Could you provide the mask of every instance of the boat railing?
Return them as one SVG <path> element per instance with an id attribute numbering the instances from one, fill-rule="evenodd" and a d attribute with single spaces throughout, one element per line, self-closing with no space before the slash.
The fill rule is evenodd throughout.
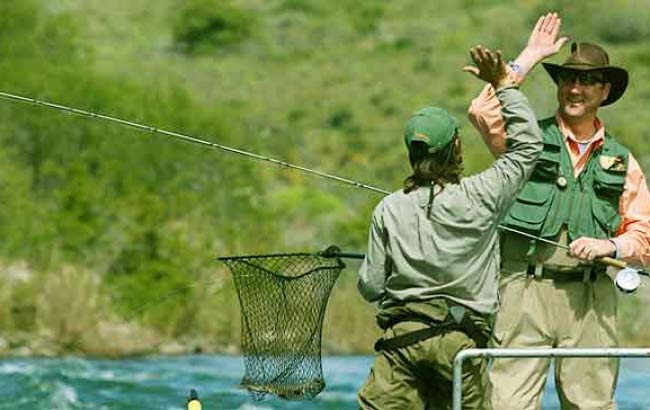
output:
<path id="1" fill-rule="evenodd" d="M 523 358 L 560 357 L 591 358 L 601 357 L 646 358 L 650 358 L 650 348 L 499 348 L 488 348 L 484 349 L 468 349 L 460 351 L 456 356 L 454 360 L 453 371 L 453 383 L 452 410 L 461 410 L 462 398 L 462 369 L 463 363 L 466 359 L 474 357 L 497 358 Z"/>

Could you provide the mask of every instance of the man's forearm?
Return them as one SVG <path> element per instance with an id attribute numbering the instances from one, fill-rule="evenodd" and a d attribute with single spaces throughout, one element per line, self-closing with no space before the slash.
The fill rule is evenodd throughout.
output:
<path id="1" fill-rule="evenodd" d="M 514 68 L 515 72 L 519 78 L 519 82 L 523 82 L 523 81 L 526 76 L 543 58 L 539 58 L 541 57 L 533 51 L 528 48 L 524 48 L 517 58 L 514 61 Z"/>

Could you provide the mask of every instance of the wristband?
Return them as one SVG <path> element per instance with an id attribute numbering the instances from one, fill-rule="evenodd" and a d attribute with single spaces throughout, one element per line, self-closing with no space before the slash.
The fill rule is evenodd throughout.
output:
<path id="1" fill-rule="evenodd" d="M 513 61 L 509 61 L 507 64 L 510 69 L 516 74 L 521 77 L 524 75 L 522 67 L 518 64 Z"/>

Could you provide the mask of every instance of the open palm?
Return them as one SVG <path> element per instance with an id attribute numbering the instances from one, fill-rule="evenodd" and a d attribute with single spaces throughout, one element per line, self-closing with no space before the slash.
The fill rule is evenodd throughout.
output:
<path id="1" fill-rule="evenodd" d="M 540 61 L 557 53 L 569 38 L 563 37 L 558 38 L 561 24 L 561 20 L 557 13 L 548 13 L 539 18 L 529 38 L 527 45 L 528 51 L 535 55 Z"/>

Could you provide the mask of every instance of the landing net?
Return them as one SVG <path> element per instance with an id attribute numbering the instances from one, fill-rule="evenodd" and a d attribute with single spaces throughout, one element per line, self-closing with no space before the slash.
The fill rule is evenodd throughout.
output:
<path id="1" fill-rule="evenodd" d="M 262 255 L 218 258 L 231 269 L 241 305 L 242 343 L 245 371 L 241 384 L 257 399 L 261 399 L 268 393 L 282 398 L 295 400 L 312 399 L 325 387 L 321 362 L 321 334 L 324 315 L 330 293 L 341 271 L 346 265 L 338 258 L 330 258 L 308 253 Z"/>

